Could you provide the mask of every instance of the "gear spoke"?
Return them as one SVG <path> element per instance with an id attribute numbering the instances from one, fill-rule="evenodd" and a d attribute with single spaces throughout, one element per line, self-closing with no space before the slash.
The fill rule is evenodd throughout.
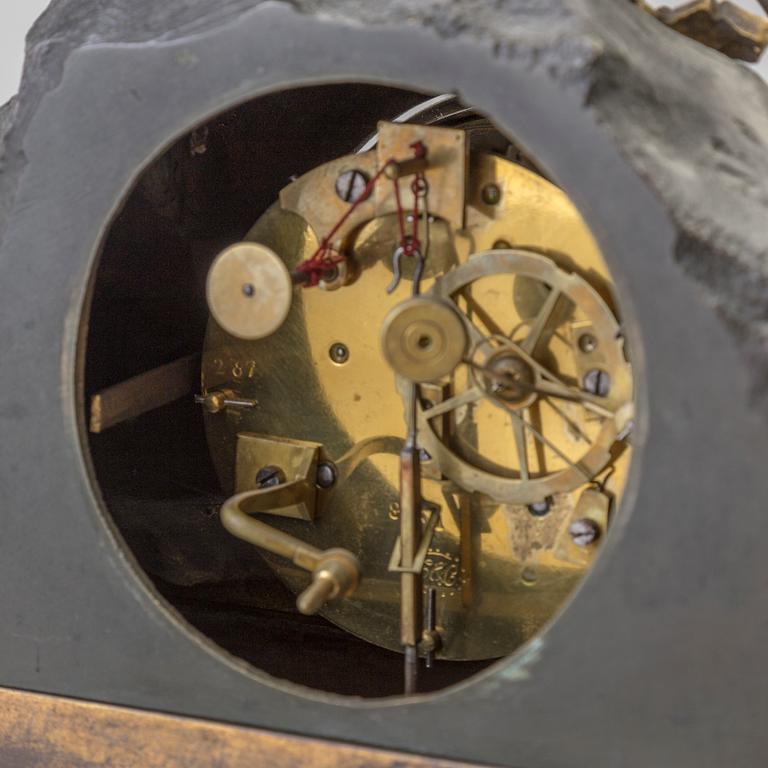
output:
<path id="1" fill-rule="evenodd" d="M 512 427 L 520 465 L 520 479 L 526 481 L 530 478 L 529 470 L 525 429 L 527 422 L 527 415 L 528 409 L 523 409 L 522 414 L 519 419 L 512 419 Z"/>
<path id="2" fill-rule="evenodd" d="M 565 400 L 578 402 L 586 409 L 604 418 L 615 418 L 615 412 L 601 404 L 599 397 L 567 385 L 556 378 L 553 382 L 541 381 L 536 388 L 539 394 L 546 396 Z"/>
<path id="3" fill-rule="evenodd" d="M 513 383 L 516 388 L 536 393 L 544 397 L 552 397 L 579 403 L 585 408 L 604 418 L 613 418 L 615 413 L 601 404 L 599 397 L 567 385 L 556 378 L 554 382 L 541 381 L 538 385 L 530 384 L 517 380 Z M 483 375 L 501 384 L 509 383 L 508 375 L 492 371 L 468 358 L 464 358 L 463 362 Z"/>
<path id="4" fill-rule="evenodd" d="M 532 405 L 529 410 L 529 420 L 533 429 L 540 431 L 544 430 L 543 429 L 542 399 L 537 399 Z M 534 441 L 532 448 L 538 465 L 538 471 L 540 475 L 545 475 L 549 473 L 546 457 L 545 446 L 538 441 Z"/>
<path id="5" fill-rule="evenodd" d="M 423 416 L 428 420 L 452 411 L 464 405 L 467 405 L 481 400 L 486 395 L 480 387 L 474 386 L 462 393 L 449 398 L 440 403 L 429 408 L 423 411 Z"/>
<path id="6" fill-rule="evenodd" d="M 592 479 L 589 473 L 577 463 L 575 463 L 568 457 L 551 441 L 525 421 L 512 407 L 507 409 L 513 419 L 525 429 L 529 430 L 535 439 L 551 450 L 557 455 L 573 469 L 580 473 L 588 483 Z"/>
<path id="7" fill-rule="evenodd" d="M 526 337 L 520 344 L 520 348 L 529 354 L 533 355 L 545 329 L 553 315 L 556 307 L 563 295 L 557 288 L 551 288 L 546 298 L 534 320 Z"/>
<path id="8" fill-rule="evenodd" d="M 593 442 L 572 419 L 549 399 L 542 399 L 565 423 L 568 428 L 576 435 L 578 439 L 585 441 L 588 445 L 593 445 Z"/>
<path id="9" fill-rule="evenodd" d="M 469 286 L 461 291 L 459 295 L 464 299 L 467 305 L 467 312 L 463 313 L 470 326 L 470 334 L 475 342 L 481 342 L 486 340 L 488 335 L 505 337 L 507 336 L 486 310 L 482 306 L 471 294 Z M 474 314 L 485 327 L 488 333 L 484 333 L 480 330 L 469 316 L 470 313 Z"/>
<path id="10" fill-rule="evenodd" d="M 568 385 L 555 374 L 533 358 L 532 352 L 562 296 L 557 289 L 553 288 L 542 306 L 526 339 L 520 344 L 510 339 L 506 342 L 524 361 L 538 372 L 542 379 L 537 388 L 538 394 L 567 400 L 580 402 L 584 408 L 604 418 L 613 418 L 616 414 L 603 404 L 604 399 Z M 502 330 L 474 298 L 463 290 L 460 295 L 466 300 L 468 310 L 473 312 L 494 336 L 506 338 Z M 476 345 L 486 343 L 489 339 L 467 314 L 463 312 L 471 342 Z M 465 358 L 466 363 L 477 369 L 481 367 Z"/>

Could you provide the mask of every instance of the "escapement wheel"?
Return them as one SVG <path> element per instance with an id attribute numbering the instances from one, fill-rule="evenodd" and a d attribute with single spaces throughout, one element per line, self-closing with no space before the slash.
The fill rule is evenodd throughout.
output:
<path id="1" fill-rule="evenodd" d="M 472 348 L 446 380 L 438 396 L 419 399 L 420 442 L 446 476 L 461 487 L 506 503 L 531 504 L 558 493 L 567 493 L 592 480 L 611 462 L 611 450 L 632 424 L 632 378 L 619 325 L 606 303 L 583 278 L 559 268 L 544 255 L 518 250 L 499 250 L 476 254 L 468 262 L 437 280 L 429 293 L 439 302 L 452 301 L 461 318 Z M 406 392 L 409 384 L 402 378 L 399 390 Z M 514 295 L 528 297 L 515 304 Z M 505 300 L 499 286 L 508 288 Z"/>

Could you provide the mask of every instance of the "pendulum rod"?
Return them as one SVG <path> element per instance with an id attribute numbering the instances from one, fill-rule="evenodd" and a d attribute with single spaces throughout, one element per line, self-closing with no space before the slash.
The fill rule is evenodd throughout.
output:
<path id="1" fill-rule="evenodd" d="M 404 685 L 406 695 L 416 693 L 418 686 L 419 660 L 418 644 L 422 635 L 422 573 L 414 571 L 414 561 L 421 542 L 421 510 L 422 506 L 419 450 L 416 439 L 417 384 L 410 387 L 407 414 L 407 438 L 400 456 L 400 488 L 401 580 L 401 642 L 405 652 Z"/>
<path id="2" fill-rule="evenodd" d="M 422 507 L 420 458 L 417 437 L 417 415 L 419 388 L 415 382 L 409 386 L 406 414 L 407 437 L 400 458 L 400 488 L 401 580 L 401 640 L 404 650 L 404 691 L 406 695 L 416 693 L 418 689 L 419 665 L 419 645 L 423 634 L 422 581 L 421 570 L 414 567 L 417 554 L 421 546 L 422 532 L 421 515 Z M 413 236 L 409 242 L 405 237 L 402 207 L 398 193 L 397 203 L 401 232 L 401 247 L 406 250 L 407 255 L 415 257 L 417 261 L 412 287 L 413 296 L 419 295 L 425 257 L 418 238 L 419 199 L 424 199 L 425 227 L 429 228 L 426 198 L 428 188 L 423 176 L 418 173 L 412 185 L 414 204 L 413 220 L 414 224 Z M 418 155 L 426 150 L 418 146 L 415 151 Z"/>

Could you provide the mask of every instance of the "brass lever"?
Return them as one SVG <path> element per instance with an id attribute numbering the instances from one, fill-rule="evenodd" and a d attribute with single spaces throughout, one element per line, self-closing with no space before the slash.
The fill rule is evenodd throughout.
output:
<path id="1" fill-rule="evenodd" d="M 402 445 L 402 438 L 386 436 L 373 437 L 359 442 L 335 462 L 324 462 L 334 467 L 334 482 L 330 489 L 317 488 L 317 471 L 320 445 L 312 443 L 241 433 L 238 442 L 238 467 L 239 487 L 243 489 L 253 476 L 255 466 L 274 461 L 289 468 L 292 479 L 272 487 L 242 490 L 228 499 L 221 508 L 220 519 L 227 532 L 258 547 L 289 560 L 313 574 L 312 584 L 297 598 L 297 607 L 303 614 L 315 614 L 329 600 L 348 596 L 355 591 L 361 578 L 361 569 L 357 558 L 348 550 L 340 548 L 320 550 L 255 518 L 255 514 L 266 513 L 310 521 L 314 519 L 318 504 L 326 505 L 333 495 L 333 489 L 344 483 L 363 461 L 377 453 L 397 453 Z"/>
<path id="2" fill-rule="evenodd" d="M 301 613 L 311 615 L 320 610 L 325 603 L 336 598 L 348 596 L 355 591 L 360 580 L 360 566 L 356 557 L 346 549 L 336 548 L 322 551 L 251 516 L 241 509 L 240 505 L 261 496 L 271 496 L 270 492 L 257 490 L 244 492 L 231 497 L 223 504 L 219 516 L 225 529 L 235 536 L 261 548 L 290 560 L 296 565 L 312 573 L 312 583 L 297 599 L 297 607 Z"/>

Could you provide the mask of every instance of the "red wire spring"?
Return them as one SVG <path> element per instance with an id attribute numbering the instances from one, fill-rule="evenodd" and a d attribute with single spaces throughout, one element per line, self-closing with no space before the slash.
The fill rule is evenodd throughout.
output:
<path id="1" fill-rule="evenodd" d="M 295 272 L 308 277 L 303 283 L 305 287 L 314 287 L 319 283 L 324 274 L 346 259 L 345 255 L 329 256 L 329 252 L 332 252 L 331 243 L 335 235 L 358 207 L 368 198 L 389 164 L 396 161 L 392 159 L 381 167 L 369 181 L 361 193 L 330 231 L 322 240 L 314 254 L 295 268 Z M 405 255 L 410 256 L 415 252 L 420 250 L 420 242 L 418 236 L 419 197 L 426 193 L 427 184 L 423 173 L 418 173 L 411 185 L 411 190 L 414 196 L 413 221 L 413 233 L 410 238 L 406 235 L 403 209 L 398 179 L 393 180 L 401 247 Z M 416 158 L 426 156 L 426 146 L 419 140 L 410 145 Z"/>

